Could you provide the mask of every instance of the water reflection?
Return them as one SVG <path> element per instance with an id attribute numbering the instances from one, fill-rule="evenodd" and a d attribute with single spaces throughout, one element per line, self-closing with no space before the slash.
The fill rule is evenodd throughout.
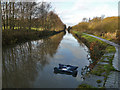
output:
<path id="1" fill-rule="evenodd" d="M 87 57 L 86 55 L 88 62 L 89 60 L 89 65 L 87 65 L 81 68 L 81 78 L 84 80 L 87 73 L 88 73 L 92 70 L 93 66 L 93 62 L 90 56 L 90 51 L 84 43 L 83 44 L 81 40 L 79 40 L 74 34 L 74 36 L 78 41 L 81 47 L 83 47 L 86 52 L 87 52 Z"/>
<path id="2" fill-rule="evenodd" d="M 16 46 L 15 48 L 11 48 L 3 50 L 2 56 L 3 58 L 3 88 L 8 87 L 15 87 L 13 88 L 20 87 L 33 87 L 32 80 L 33 82 L 35 78 L 38 73 L 38 71 L 43 70 L 43 69 L 45 66 L 45 65 L 49 64 L 49 57 L 53 57 L 54 53 L 55 54 L 59 44 L 63 37 L 64 33 L 60 33 L 60 34 L 55 35 L 49 38 L 43 39 L 37 41 L 33 41 L 25 43 L 26 44 Z"/>
<path id="3" fill-rule="evenodd" d="M 28 42 L 24 43 L 26 44 L 18 45 L 13 48 L 4 49 L 2 54 L 3 58 L 3 88 L 20 88 L 18 87 L 23 88 L 46 88 L 44 87 L 53 88 L 61 88 L 59 87 L 68 88 L 76 88 L 82 81 L 82 79 L 81 78 L 84 73 L 86 69 L 84 71 L 85 66 L 89 66 L 88 54 L 88 49 L 84 44 L 73 37 L 73 35 L 67 32 L 66 31 L 66 35 L 64 32 L 61 33 L 48 38 L 34 41 Z M 57 75 L 53 73 L 53 71 L 54 67 L 58 65 L 60 63 L 65 64 L 69 64 L 74 66 L 78 66 L 78 73 L 77 77 L 72 77 L 71 75 L 57 74 Z M 83 67 L 83 72 L 82 70 Z"/>

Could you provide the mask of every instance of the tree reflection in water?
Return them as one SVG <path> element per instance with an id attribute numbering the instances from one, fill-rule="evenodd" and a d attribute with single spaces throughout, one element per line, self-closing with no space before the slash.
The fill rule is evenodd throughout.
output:
<path id="1" fill-rule="evenodd" d="M 15 88 L 23 87 L 23 88 L 27 87 L 32 87 L 33 84 L 32 84 L 34 80 L 37 75 L 38 71 L 43 70 L 44 66 L 50 63 L 49 57 L 53 57 L 57 50 L 59 44 L 63 37 L 64 33 L 62 31 L 62 33 L 52 36 L 48 38 L 35 41 L 33 41 L 27 42 L 21 45 L 17 45 L 17 46 L 13 48 L 9 48 L 5 49 L 2 51 L 3 65 L 2 74 L 3 88 L 9 87 L 10 88 L 14 87 Z"/>

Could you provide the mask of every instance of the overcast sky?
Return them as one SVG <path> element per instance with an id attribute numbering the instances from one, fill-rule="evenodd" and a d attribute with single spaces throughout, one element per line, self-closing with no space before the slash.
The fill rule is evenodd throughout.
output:
<path id="1" fill-rule="evenodd" d="M 55 7 L 55 11 L 59 16 L 63 22 L 64 23 L 68 26 L 72 26 L 77 24 L 82 21 L 82 20 L 84 17 L 87 18 L 91 18 L 91 19 L 96 16 L 100 17 L 101 15 L 105 15 L 105 17 L 116 16 L 118 16 L 118 3 L 120 0 L 37 0 L 40 1 L 44 1 L 51 2 L 53 7 L 54 9 Z"/>

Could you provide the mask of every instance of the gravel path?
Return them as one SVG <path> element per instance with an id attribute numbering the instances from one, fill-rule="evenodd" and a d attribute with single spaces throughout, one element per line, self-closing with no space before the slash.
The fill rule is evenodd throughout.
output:
<path id="1" fill-rule="evenodd" d="M 101 38 L 93 35 L 84 33 L 85 34 L 93 37 L 103 41 L 113 46 L 115 46 L 116 50 L 116 52 L 114 56 L 113 63 L 113 67 L 118 71 L 120 71 L 120 45 L 119 45 L 115 43 Z"/>

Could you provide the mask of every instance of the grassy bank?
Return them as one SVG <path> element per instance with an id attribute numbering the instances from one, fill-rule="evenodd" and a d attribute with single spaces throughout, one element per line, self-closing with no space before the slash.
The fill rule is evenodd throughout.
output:
<path id="1" fill-rule="evenodd" d="M 30 30 L 3 30 L 2 33 L 2 43 L 3 47 L 9 45 L 17 44 L 23 42 L 29 41 L 30 40 L 34 40 L 42 38 L 49 37 L 50 36 L 58 33 L 62 31 L 44 31 Z"/>
<path id="2" fill-rule="evenodd" d="M 80 31 L 72 31 L 72 32 L 76 37 L 77 35 L 77 38 L 81 40 L 89 49 L 90 55 L 93 63 L 92 64 L 90 67 L 91 68 L 93 68 L 97 62 L 98 62 L 101 57 L 105 52 L 105 50 L 108 45 L 108 44 L 102 41 L 87 35 L 79 32 Z"/>
<path id="3" fill-rule="evenodd" d="M 96 75 L 99 76 L 103 76 L 104 78 L 104 86 L 105 84 L 105 83 L 107 79 L 107 78 L 111 71 L 115 71 L 114 66 L 113 68 L 112 63 L 114 56 L 114 55 L 116 51 L 115 47 L 108 44 L 100 40 L 93 37 L 89 36 L 85 34 L 83 34 L 77 31 L 72 31 L 72 34 L 78 38 L 78 40 L 80 40 L 88 47 L 90 51 L 90 55 L 93 62 L 89 65 L 89 67 L 91 70 L 88 74 Z M 101 63 L 108 63 L 106 64 L 99 64 Z"/>

